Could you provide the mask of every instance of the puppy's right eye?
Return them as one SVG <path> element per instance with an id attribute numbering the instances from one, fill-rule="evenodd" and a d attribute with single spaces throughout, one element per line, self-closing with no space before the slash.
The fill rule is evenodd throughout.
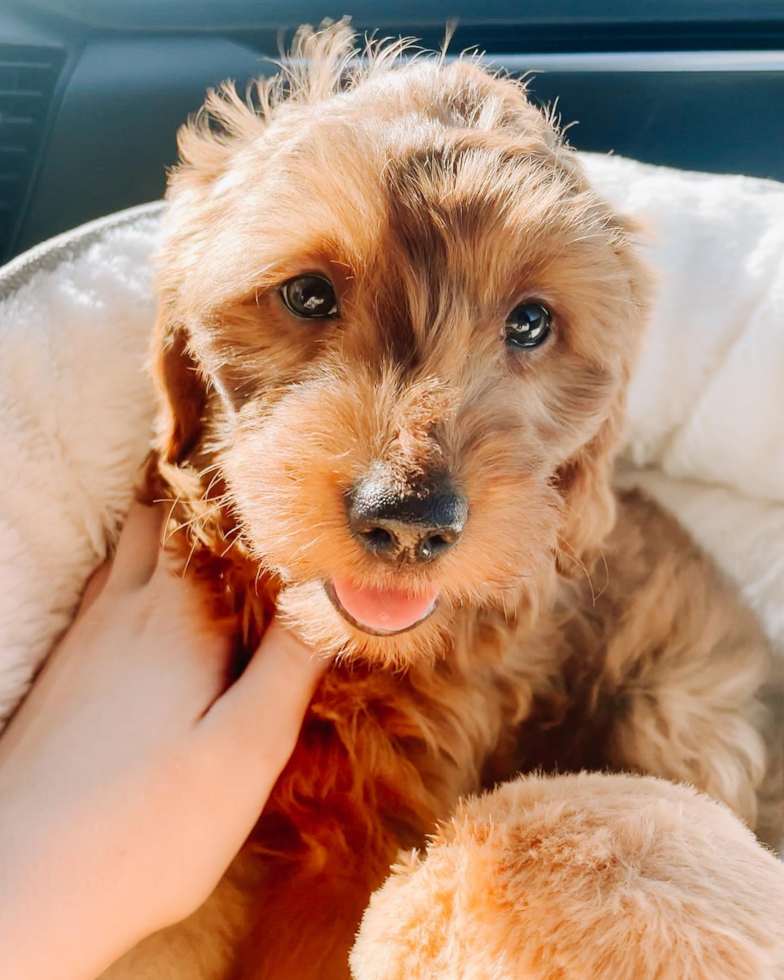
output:
<path id="1" fill-rule="evenodd" d="M 326 318 L 336 316 L 338 312 L 338 307 L 334 288 L 329 280 L 321 276 L 310 274 L 290 279 L 281 286 L 280 291 L 282 299 L 288 310 L 296 316 L 302 318 Z"/>

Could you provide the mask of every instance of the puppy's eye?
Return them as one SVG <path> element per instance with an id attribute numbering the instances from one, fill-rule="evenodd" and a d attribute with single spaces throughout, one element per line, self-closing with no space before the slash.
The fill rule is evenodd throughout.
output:
<path id="1" fill-rule="evenodd" d="M 526 302 L 518 305 L 511 311 L 506 320 L 504 334 L 506 343 L 515 347 L 530 349 L 541 345 L 549 336 L 551 329 L 551 313 L 543 306 L 534 302 Z"/>
<path id="2" fill-rule="evenodd" d="M 295 315 L 302 318 L 325 318 L 335 316 L 338 311 L 337 301 L 333 287 L 329 280 L 321 276 L 309 274 L 297 277 L 289 280 L 282 285 L 280 290 L 283 301 L 288 310 Z"/>

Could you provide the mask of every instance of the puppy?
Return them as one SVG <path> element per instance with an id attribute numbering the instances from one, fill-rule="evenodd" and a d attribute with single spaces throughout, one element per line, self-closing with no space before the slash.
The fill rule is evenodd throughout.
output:
<path id="1" fill-rule="evenodd" d="M 149 493 L 171 500 L 185 565 L 212 589 L 216 613 L 235 622 L 239 671 L 275 609 L 332 665 L 309 710 L 298 745 L 247 845 L 211 901 L 193 919 L 142 944 L 110 973 L 111 977 L 345 980 L 349 952 L 362 911 L 400 849 L 418 845 L 461 797 L 523 768 L 585 766 L 643 771 L 694 782 L 754 822 L 767 764 L 759 696 L 768 652 L 757 625 L 679 528 L 645 499 L 630 497 L 619 515 L 610 480 L 623 423 L 625 390 L 642 340 L 650 284 L 629 224 L 594 193 L 551 120 L 530 104 L 520 83 L 490 74 L 471 60 L 401 59 L 403 44 L 371 45 L 358 64 L 351 29 L 342 24 L 297 34 L 289 68 L 258 86 L 253 106 L 226 85 L 179 135 L 181 162 L 171 175 L 154 358 L 161 408 Z"/>

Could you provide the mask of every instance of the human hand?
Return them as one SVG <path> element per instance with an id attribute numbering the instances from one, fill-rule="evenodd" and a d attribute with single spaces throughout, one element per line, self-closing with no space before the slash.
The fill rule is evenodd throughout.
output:
<path id="1" fill-rule="evenodd" d="M 324 667 L 295 636 L 274 622 L 241 678 L 226 689 L 231 657 L 230 638 L 206 614 L 197 585 L 172 571 L 169 558 L 160 548 L 162 516 L 158 510 L 134 505 L 122 534 L 115 560 L 91 581 L 77 619 L 55 652 L 0 741 L 0 938 L 4 976 L 29 980 L 95 976 L 141 938 L 190 914 L 207 898 L 252 828 L 294 746 L 306 708 Z"/>

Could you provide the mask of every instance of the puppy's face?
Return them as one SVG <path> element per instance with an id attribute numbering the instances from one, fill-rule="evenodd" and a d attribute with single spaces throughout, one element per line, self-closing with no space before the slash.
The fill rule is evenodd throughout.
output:
<path id="1" fill-rule="evenodd" d="M 492 604 L 511 612 L 550 580 L 559 560 L 563 570 L 584 564 L 612 521 L 608 476 L 624 387 L 640 331 L 642 275 L 621 222 L 593 195 L 546 120 L 527 104 L 519 89 L 465 64 L 446 69 L 429 65 L 376 75 L 345 94 L 312 104 L 283 103 L 266 123 L 236 105 L 223 112 L 232 124 L 230 138 L 187 132 L 183 148 L 190 161 L 174 178 L 162 266 L 161 356 L 169 404 L 162 449 L 181 463 L 210 446 L 247 546 L 286 583 L 279 603 L 315 644 L 385 662 L 401 662 L 439 650 L 460 606 Z M 184 382 L 173 359 L 191 375 Z"/>

